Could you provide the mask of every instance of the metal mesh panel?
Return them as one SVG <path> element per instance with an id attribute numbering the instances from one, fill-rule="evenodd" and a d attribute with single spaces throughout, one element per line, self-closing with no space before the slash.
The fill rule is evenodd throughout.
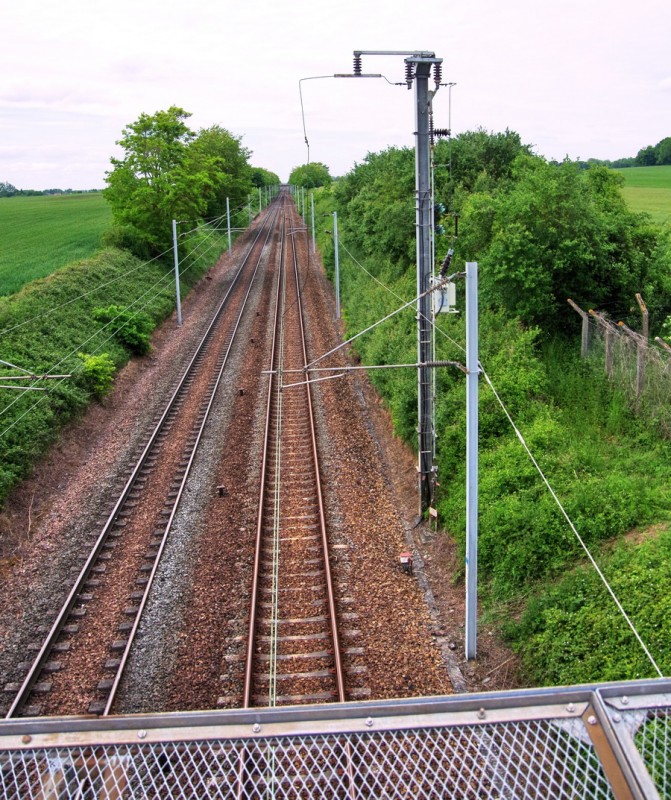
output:
<path id="1" fill-rule="evenodd" d="M 10 800 L 78 798 L 231 798 L 411 798 L 608 798 L 612 796 L 600 765 L 579 720 L 570 722 L 532 721 L 345 734 L 181 742 L 3 753 L 1 776 L 2 796 Z"/>
<path id="2" fill-rule="evenodd" d="M 623 713 L 623 720 L 625 725 L 637 748 L 661 798 L 665 800 L 671 800 L 671 708 L 650 708 Z"/>

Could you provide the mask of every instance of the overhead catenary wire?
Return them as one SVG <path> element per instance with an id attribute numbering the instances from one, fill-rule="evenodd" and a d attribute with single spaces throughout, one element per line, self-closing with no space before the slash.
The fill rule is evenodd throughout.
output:
<path id="1" fill-rule="evenodd" d="M 659 678 L 664 676 L 660 668 L 606 577 L 564 507 L 543 471 L 498 393 L 490 377 L 478 361 L 480 370 L 513 430 L 543 482 L 607 591 Z M 404 307 L 402 307 L 391 314 L 375 323 L 340 346 L 312 361 L 306 368 L 307 369 L 316 363 L 393 316 Z M 457 342 L 452 339 L 431 320 L 434 329 L 465 353 L 465 348 Z M 400 300 L 396 293 L 378 279 L 371 275 L 380 285 Z M 369 275 L 368 270 L 359 264 Z M 409 304 L 416 302 L 414 298 Z"/>
<path id="2" fill-rule="evenodd" d="M 98 336 L 104 331 L 125 312 L 131 309 L 150 292 L 158 286 L 164 283 L 168 285 L 172 283 L 173 273 L 167 273 L 125 307 L 111 320 L 50 367 L 43 376 L 34 377 L 45 377 L 68 359 L 71 358 L 87 344 Z M 0 438 L 4 437 L 18 422 L 31 412 L 47 398 L 47 393 L 55 388 L 64 381 L 60 380 L 34 403 L 0 432 Z M 25 392 L 37 389 L 34 385 L 30 387 L 21 387 L 22 391 L 6 406 L 0 410 L 0 417 L 2 416 L 21 400 Z M 95 354 L 123 328 L 126 322 L 115 329 L 94 347 L 93 354 Z M 190 269 L 214 247 L 216 246 L 216 242 L 211 244 L 205 252 L 201 253 L 189 264 L 180 270 L 180 274 L 184 274 Z M 148 299 L 144 304 L 136 309 L 131 319 L 146 308 L 149 303 L 163 291 L 163 287 Z M 171 251 L 167 250 L 137 267 L 133 268 L 132 272 L 152 262 Z M 95 289 L 59 306 L 67 305 L 75 300 L 86 296 L 96 290 Z M 80 372 L 83 366 L 73 368 L 74 373 Z M 104 285 L 113 283 L 120 278 L 116 278 Z M 45 315 L 38 315 L 38 318 Z"/>
<path id="3" fill-rule="evenodd" d="M 61 358 L 44 373 L 50 373 L 78 352 L 88 343 L 97 337 L 111 325 L 126 311 L 132 308 L 151 291 L 162 283 L 171 283 L 173 277 L 170 272 L 163 276 L 131 303 L 120 311 L 115 317 Z M 8 426 L 0 432 L 1 438 L 42 400 L 40 400 L 18 417 Z M 100 342 L 93 352 L 95 353 L 120 330 L 125 326 L 121 325 L 110 333 L 107 337 Z M 0 411 L 1 417 L 22 398 L 22 393 Z M 141 307 L 136 309 L 132 319 L 146 307 L 160 292 L 156 292 L 153 296 L 148 299 Z M 23 388 L 27 390 L 28 386 Z"/>

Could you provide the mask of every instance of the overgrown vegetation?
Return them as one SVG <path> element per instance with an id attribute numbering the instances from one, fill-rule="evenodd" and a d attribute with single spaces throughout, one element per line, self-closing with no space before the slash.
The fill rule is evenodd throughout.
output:
<path id="1" fill-rule="evenodd" d="M 63 380 L 33 380 L 28 384 L 49 390 L 24 392 L 0 390 L 0 504 L 21 478 L 28 474 L 33 464 L 56 438 L 61 427 L 83 410 L 92 398 L 102 399 L 109 390 L 112 376 L 133 354 L 145 352 L 149 345 L 149 331 L 173 311 L 175 286 L 171 266 L 156 260 L 144 263 L 128 252 L 109 248 L 90 259 L 68 266 L 43 279 L 34 281 L 16 294 L 0 300 L 0 336 L 3 360 L 38 375 L 47 373 L 74 376 Z M 213 265 L 225 243 L 220 236 L 218 247 L 199 251 L 200 237 L 192 237 L 185 246 L 181 283 L 183 293 Z M 217 235 L 209 231 L 208 246 Z M 4 366 L 5 374 L 20 374 Z"/>
<path id="2" fill-rule="evenodd" d="M 236 137 L 217 125 L 195 133 L 184 123 L 189 114 L 176 106 L 152 115 L 143 114 L 122 132 L 123 159 L 113 159 L 107 189 L 101 194 L 46 198 L 7 197 L 0 200 L 4 261 L 0 260 L 0 299 L 0 336 L 3 373 L 15 379 L 33 373 L 29 384 L 14 382 L 13 386 L 31 386 L 27 392 L 0 388 L 0 504 L 55 439 L 61 427 L 83 410 L 92 399 L 103 400 L 112 386 L 114 374 L 131 356 L 149 352 L 151 331 L 174 309 L 175 297 L 172 256 L 172 218 L 179 219 L 180 290 L 183 295 L 216 261 L 227 245 L 225 220 L 209 223 L 202 218 L 226 214 L 226 197 L 230 202 L 233 228 L 243 229 L 256 211 L 247 206 L 249 192 L 280 183 L 276 174 L 248 164 L 250 154 Z M 102 237 L 107 249 L 90 258 L 61 268 L 62 264 L 94 253 L 111 218 L 114 225 Z M 53 380 L 40 377 L 47 374 L 72 376 Z M 57 242 L 68 241 L 62 253 Z M 4 190 L 11 193 L 12 187 L 3 183 Z"/>
<path id="3" fill-rule="evenodd" d="M 125 247 L 144 259 L 169 250 L 172 242 L 171 224 L 173 219 L 193 226 L 202 218 L 216 218 L 226 213 L 226 197 L 232 210 L 244 205 L 254 184 L 277 177 L 265 170 L 254 172 L 248 161 L 251 152 L 242 146 L 240 139 L 218 125 L 194 133 L 185 122 L 191 114 L 176 105 L 152 115 L 144 114 L 124 129 L 122 138 L 117 142 L 124 151 L 123 158 L 111 160 L 113 168 L 107 175 L 107 188 L 102 192 L 112 207 L 114 226 L 107 243 Z"/>
<path id="4" fill-rule="evenodd" d="M 608 574 L 622 572 L 630 559 L 633 574 L 655 577 L 657 591 L 633 591 L 634 582 L 619 580 L 628 611 L 644 633 L 668 611 L 671 574 L 654 566 L 668 544 L 664 536 L 650 539 L 650 557 L 632 545 L 614 550 L 612 545 L 632 530 L 670 518 L 671 445 L 646 418 L 637 416 L 621 392 L 579 359 L 576 324 L 565 298 L 571 296 L 586 307 L 597 305 L 627 319 L 637 290 L 651 301 L 653 325 L 657 330 L 671 308 L 671 257 L 666 236 L 648 218 L 629 212 L 621 197 L 619 176 L 601 167 L 584 172 L 572 164 L 550 164 L 531 154 L 516 134 L 476 131 L 437 146 L 436 162 L 453 166 L 436 172 L 436 199 L 445 203 L 448 213 L 441 222 L 451 235 L 454 215 L 459 215 L 459 237 L 437 240 L 437 262 L 453 246 L 455 270 L 466 260 L 479 261 L 481 293 L 481 358 L 484 368 L 584 540 Z M 499 621 L 524 660 L 526 681 L 536 684 L 653 675 L 652 668 L 610 600 L 589 577 L 579 607 L 563 608 L 573 595 L 573 575 L 591 576 L 583 550 L 519 442 L 487 382 L 482 379 L 480 407 L 480 576 L 485 612 Z M 340 269 L 343 312 L 349 334 L 362 330 L 414 296 L 414 158 L 410 150 L 392 149 L 369 157 L 330 189 L 318 191 L 318 214 L 337 208 L 341 235 Z M 465 403 L 463 375 L 455 370 L 441 370 L 437 376 L 440 492 L 437 502 L 440 518 L 463 550 L 465 530 Z M 416 358 L 416 327 L 412 308 L 357 340 L 356 348 L 364 363 L 408 363 Z M 416 448 L 416 376 L 411 370 L 371 371 L 371 376 L 389 407 L 397 432 Z M 443 315 L 438 319 L 437 358 L 463 361 L 464 323 L 461 317 Z M 664 670 L 671 671 L 671 650 L 663 640 L 665 625 L 647 642 Z M 333 244 L 322 233 L 320 241 L 328 266 L 333 264 Z M 604 660 L 584 657 L 588 648 L 605 652 Z"/>

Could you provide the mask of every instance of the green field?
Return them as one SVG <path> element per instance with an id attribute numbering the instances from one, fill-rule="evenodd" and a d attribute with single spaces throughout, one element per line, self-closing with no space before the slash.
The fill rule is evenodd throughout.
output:
<path id="1" fill-rule="evenodd" d="M 68 263 L 91 256 L 99 248 L 101 235 L 109 226 L 111 221 L 110 209 L 100 193 L 0 198 L 0 297 L 15 293 L 25 284 L 37 278 L 44 277 Z"/>
<path id="2" fill-rule="evenodd" d="M 625 185 L 622 191 L 628 206 L 634 211 L 647 212 L 659 223 L 671 223 L 671 166 L 654 166 L 652 167 L 634 167 L 616 170 L 625 178 Z"/>

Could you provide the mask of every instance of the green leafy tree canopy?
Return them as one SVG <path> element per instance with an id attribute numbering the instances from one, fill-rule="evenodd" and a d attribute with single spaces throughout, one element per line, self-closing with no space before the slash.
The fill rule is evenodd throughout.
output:
<path id="1" fill-rule="evenodd" d="M 171 219 L 176 218 L 196 219 L 206 210 L 205 193 L 210 181 L 206 171 L 197 169 L 203 163 L 187 157 L 188 146 L 196 136 L 184 122 L 190 115 L 180 107 L 172 106 L 165 111 L 159 111 L 152 115 L 144 114 L 124 129 L 122 138 L 116 143 L 125 151 L 122 159 L 111 158 L 113 169 L 106 173 L 107 188 L 102 191 L 111 206 L 115 224 L 130 231 L 133 236 L 144 242 L 153 250 L 159 252 L 169 247 L 171 235 Z"/>
<path id="2" fill-rule="evenodd" d="M 332 178 L 326 165 L 320 162 L 314 162 L 296 167 L 292 171 L 289 177 L 289 184 L 296 186 L 303 187 L 308 189 L 331 185 Z"/>

